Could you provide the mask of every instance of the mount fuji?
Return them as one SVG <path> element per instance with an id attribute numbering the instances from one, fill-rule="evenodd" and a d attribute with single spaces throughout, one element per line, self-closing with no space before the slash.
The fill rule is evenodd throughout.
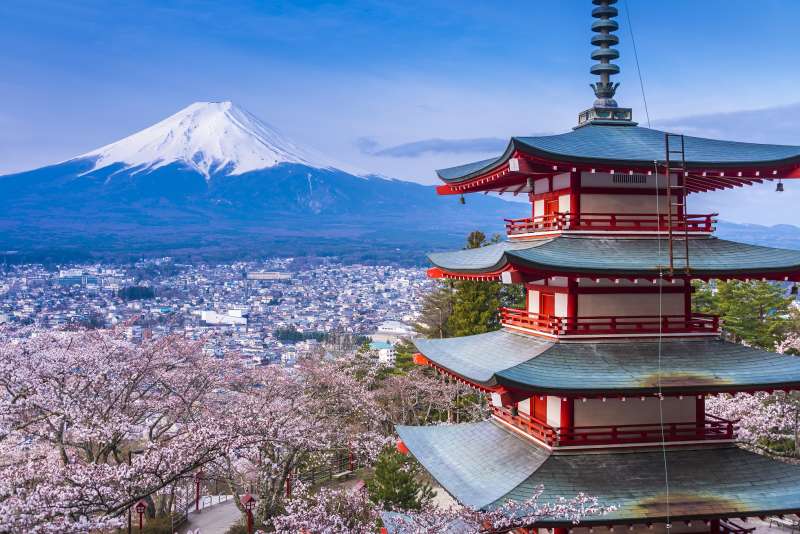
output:
<path id="1" fill-rule="evenodd" d="M 503 217 L 523 217 L 527 206 L 491 197 L 472 198 L 463 206 L 451 197 L 438 197 L 432 187 L 372 175 L 360 176 L 312 149 L 300 147 L 277 130 L 231 102 L 198 102 L 147 128 L 118 141 L 57 164 L 0 178 L 0 249 L 18 249 L 36 259 L 64 259 L 152 254 L 214 258 L 252 257 L 262 255 L 338 255 L 356 260 L 387 259 L 417 261 L 420 249 L 459 245 L 470 230 L 500 231 Z"/>

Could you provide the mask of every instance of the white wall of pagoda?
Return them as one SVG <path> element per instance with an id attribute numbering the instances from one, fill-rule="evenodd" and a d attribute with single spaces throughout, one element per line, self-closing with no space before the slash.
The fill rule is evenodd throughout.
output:
<path id="1" fill-rule="evenodd" d="M 561 397 L 547 396 L 547 424 L 552 427 L 561 427 L 561 415 L 562 401 Z"/>
<path id="2" fill-rule="evenodd" d="M 656 195 L 624 195 L 602 194 L 592 194 L 582 193 L 580 197 L 581 212 L 585 214 L 598 213 L 602 214 L 606 213 L 615 214 L 643 214 L 666 213 L 668 204 L 664 198 L 659 199 Z"/>
<path id="3" fill-rule="evenodd" d="M 658 316 L 660 308 L 662 315 L 683 315 L 685 311 L 684 295 L 679 293 L 673 293 L 658 295 L 657 293 L 651 294 L 619 293 L 621 294 L 578 294 L 578 317 L 629 316 Z"/>
<path id="4" fill-rule="evenodd" d="M 695 422 L 696 418 L 697 405 L 694 397 L 666 397 L 660 401 L 655 397 L 644 397 L 644 401 L 639 398 L 631 398 L 624 401 L 618 398 L 610 399 L 588 399 L 584 401 L 576 401 L 574 405 L 574 423 L 575 427 L 588 426 L 602 426 L 636 424 L 656 424 L 660 422 L 659 403 L 663 411 L 663 417 L 665 423 Z"/>
<path id="5" fill-rule="evenodd" d="M 612 173 L 604 172 L 582 172 L 580 182 L 581 187 L 613 188 L 622 189 L 632 189 L 655 190 L 657 185 L 659 189 L 665 188 L 667 184 L 666 175 L 660 175 L 657 177 L 653 174 L 648 175 L 636 173 L 631 175 L 627 172 Z M 671 178 L 675 179 L 676 175 L 673 174 Z"/>
<path id="6" fill-rule="evenodd" d="M 593 317 L 631 317 L 635 316 L 682 315 L 686 314 L 686 296 L 683 290 L 683 281 L 677 279 L 675 283 L 642 279 L 635 280 L 602 278 L 597 280 L 580 277 L 578 281 L 577 316 L 582 318 Z M 558 317 L 568 317 L 568 308 L 569 296 L 566 290 L 568 283 L 566 277 L 553 277 L 546 280 L 540 280 L 532 283 L 536 288 L 528 288 L 527 311 L 531 313 L 546 313 L 540 309 L 542 294 L 552 294 L 553 304 L 552 314 Z M 659 283 L 664 289 L 659 293 Z M 553 288 L 552 291 L 543 287 Z M 620 292 L 612 291 L 617 288 Z"/>

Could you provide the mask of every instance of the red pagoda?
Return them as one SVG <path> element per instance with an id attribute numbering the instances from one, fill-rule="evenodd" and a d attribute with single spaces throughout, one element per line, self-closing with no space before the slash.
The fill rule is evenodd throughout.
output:
<path id="1" fill-rule="evenodd" d="M 731 142 L 672 134 L 636 126 L 630 109 L 617 106 L 612 75 L 619 74 L 614 0 L 594 0 L 592 50 L 595 100 L 593 107 L 579 114 L 578 127 L 559 135 L 512 138 L 505 152 L 496 158 L 438 171 L 441 195 L 495 192 L 528 195 L 532 208 L 531 217 L 506 221 L 507 240 L 482 248 L 431 254 L 430 277 L 459 280 L 482 280 L 525 285 L 525 309 L 500 309 L 502 330 L 467 337 L 418 340 L 416 360 L 488 394 L 493 417 L 480 423 L 397 428 L 403 445 L 458 502 L 480 509 L 490 509 L 510 500 L 525 501 L 542 485 L 544 501 L 585 492 L 618 509 L 607 515 L 586 518 L 578 527 L 557 520 L 540 522 L 530 529 L 555 529 L 555 533 L 641 530 L 680 532 L 746 532 L 746 518 L 800 511 L 800 468 L 738 448 L 735 423 L 706 414 L 705 398 L 716 394 L 800 389 L 800 359 L 727 342 L 721 338 L 719 318 L 692 312 L 692 280 L 756 279 L 790 282 L 800 281 L 800 251 L 754 246 L 715 238 L 715 214 L 694 214 L 685 209 L 690 194 L 800 177 L 800 147 Z"/>

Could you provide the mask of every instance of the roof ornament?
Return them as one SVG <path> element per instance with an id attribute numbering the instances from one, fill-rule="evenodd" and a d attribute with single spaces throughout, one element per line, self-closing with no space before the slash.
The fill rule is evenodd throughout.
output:
<path id="1" fill-rule="evenodd" d="M 636 125 L 632 120 L 632 108 L 620 108 L 614 98 L 616 90 L 620 83 L 611 82 L 611 76 L 620 73 L 620 67 L 611 61 L 619 58 L 619 51 L 611 46 L 619 44 L 619 37 L 612 33 L 619 29 L 619 25 L 613 18 L 618 15 L 618 10 L 613 6 L 618 0 L 591 0 L 596 7 L 592 11 L 592 16 L 596 19 L 592 25 L 592 31 L 596 33 L 591 37 L 591 44 L 597 47 L 591 52 L 591 58 L 599 63 L 593 64 L 590 70 L 591 74 L 599 76 L 599 81 L 590 85 L 596 96 L 593 107 L 579 114 L 579 127 L 590 124 Z"/>

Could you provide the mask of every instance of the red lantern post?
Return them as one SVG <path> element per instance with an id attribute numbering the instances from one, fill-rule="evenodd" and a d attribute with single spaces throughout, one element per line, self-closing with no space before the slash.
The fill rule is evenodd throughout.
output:
<path id="1" fill-rule="evenodd" d="M 194 477 L 195 481 L 195 512 L 199 511 L 200 488 L 200 484 L 203 477 L 203 472 L 201 470 L 196 473 Z"/>
<path id="2" fill-rule="evenodd" d="M 249 492 L 242 497 L 241 502 L 247 513 L 247 534 L 253 534 L 253 512 L 256 502 L 256 500 Z"/>
<path id="3" fill-rule="evenodd" d="M 134 511 L 138 514 L 139 518 L 139 532 L 141 533 L 143 529 L 143 515 L 147 509 L 147 503 L 143 500 L 139 500 L 134 506 Z"/>

